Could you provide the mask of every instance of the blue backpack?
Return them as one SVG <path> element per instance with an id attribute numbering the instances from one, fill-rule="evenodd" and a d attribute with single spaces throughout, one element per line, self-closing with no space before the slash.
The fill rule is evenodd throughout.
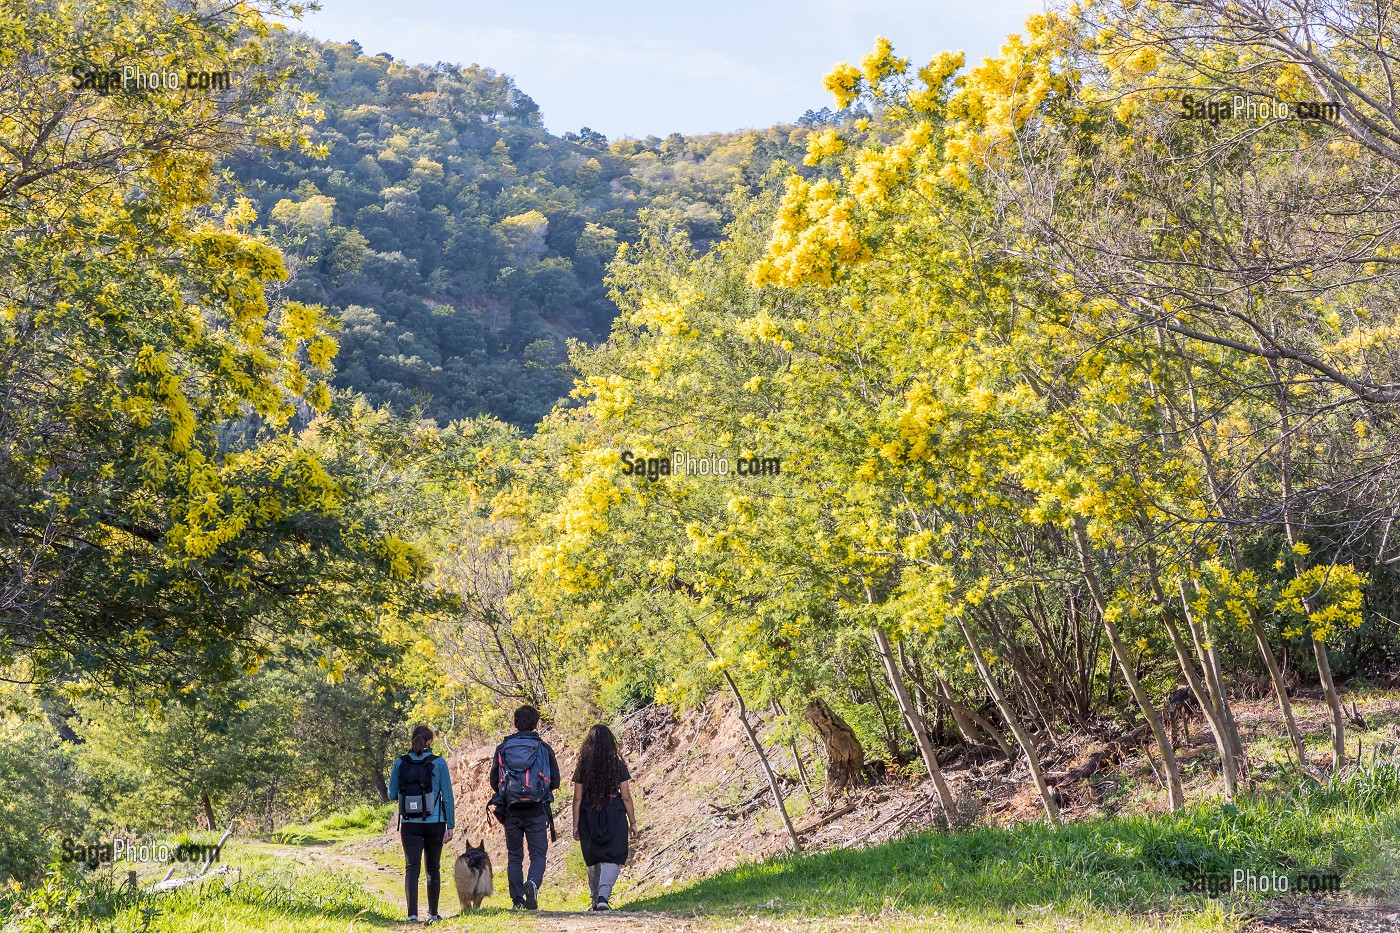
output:
<path id="1" fill-rule="evenodd" d="M 497 760 L 499 782 L 494 802 L 498 807 L 506 809 L 537 804 L 550 804 L 553 800 L 552 788 L 556 780 L 549 763 L 549 750 L 543 741 L 535 737 L 517 734 L 506 738 L 497 749 Z"/>

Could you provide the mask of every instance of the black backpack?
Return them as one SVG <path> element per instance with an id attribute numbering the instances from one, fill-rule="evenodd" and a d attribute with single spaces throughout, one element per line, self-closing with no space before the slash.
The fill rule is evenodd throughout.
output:
<path id="1" fill-rule="evenodd" d="M 437 793 L 433 791 L 437 756 L 430 754 L 424 759 L 416 760 L 407 755 L 400 756 L 399 781 L 399 813 L 403 819 L 426 820 L 436 808 Z"/>

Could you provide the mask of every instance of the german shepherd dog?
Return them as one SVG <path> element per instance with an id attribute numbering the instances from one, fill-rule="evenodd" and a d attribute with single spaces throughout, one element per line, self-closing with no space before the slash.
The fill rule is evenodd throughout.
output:
<path id="1" fill-rule="evenodd" d="M 468 841 L 467 848 L 456 860 L 454 866 L 454 880 L 462 910 L 479 908 L 484 898 L 494 892 L 492 863 L 485 849 L 484 837 L 479 845 L 473 845 Z"/>

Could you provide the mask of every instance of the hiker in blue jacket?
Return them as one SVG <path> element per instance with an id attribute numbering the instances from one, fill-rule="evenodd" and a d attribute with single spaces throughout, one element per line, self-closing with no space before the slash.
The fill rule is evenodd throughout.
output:
<path id="1" fill-rule="evenodd" d="M 547 849 L 553 830 L 552 801 L 560 782 L 559 768 L 553 749 L 538 735 L 539 710 L 526 704 L 514 712 L 515 731 L 496 748 L 488 780 L 496 792 L 490 807 L 504 827 L 508 857 L 507 871 L 513 907 L 531 910 L 538 908 L 538 891 L 545 873 Z M 530 854 L 528 878 L 524 876 L 523 866 L 526 843 Z"/>
<path id="2" fill-rule="evenodd" d="M 426 869 L 429 923 L 441 921 L 438 908 L 441 885 L 440 861 L 444 844 L 452 840 L 455 823 L 454 803 L 450 775 L 446 761 L 431 751 L 434 735 L 428 725 L 418 725 L 413 729 L 410 752 L 394 760 L 388 786 L 388 798 L 399 802 L 400 833 L 406 861 L 405 889 L 409 922 L 418 922 L 418 890 L 420 865 L 426 855 Z"/>

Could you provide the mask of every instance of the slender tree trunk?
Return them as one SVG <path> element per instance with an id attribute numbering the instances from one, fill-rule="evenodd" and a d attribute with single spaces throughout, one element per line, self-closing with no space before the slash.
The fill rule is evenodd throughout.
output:
<path id="1" fill-rule="evenodd" d="M 808 797 L 812 801 L 816 800 L 811 783 L 810 776 L 800 751 L 797 739 L 793 738 L 789 743 L 789 747 L 794 757 L 799 778 Z"/>
<path id="2" fill-rule="evenodd" d="M 933 783 L 948 826 L 953 826 L 954 820 L 953 799 L 936 758 L 936 753 L 922 720 L 919 716 L 902 677 L 890 643 L 884 632 L 877 625 L 872 628 L 875 645 L 897 704 L 915 738 L 927 771 Z"/>
<path id="3" fill-rule="evenodd" d="M 788 834 L 791 849 L 795 852 L 802 852 L 801 840 L 795 829 L 787 810 L 785 798 L 776 774 L 764 747 L 750 721 L 748 707 L 737 684 L 727 670 L 721 670 L 722 675 L 735 701 L 741 724 L 749 741 L 757 756 L 774 798 L 783 824 Z M 697 632 L 700 641 L 711 658 L 717 660 L 717 655 L 704 635 Z"/>
<path id="4" fill-rule="evenodd" d="M 940 690 L 935 699 L 948 707 L 961 728 L 971 736 L 984 734 L 994 741 L 1008 760 L 1013 758 L 1014 754 L 1009 744 L 999 729 L 974 710 L 954 698 L 950 687 L 940 675 L 936 675 Z"/>
<path id="5" fill-rule="evenodd" d="M 916 676 L 907 655 L 905 643 L 900 640 L 891 644 L 895 651 L 901 676 L 906 685 L 913 684 L 914 688 L 909 694 L 914 706 L 915 711 L 920 721 L 925 723 L 932 713 L 927 698 L 919 688 Z"/>
<path id="6" fill-rule="evenodd" d="M 376 766 L 371 773 L 371 779 L 375 790 L 379 797 L 381 804 L 389 802 L 388 790 L 382 770 Z"/>
<path id="7" fill-rule="evenodd" d="M 800 782 L 801 782 L 809 800 L 815 801 L 809 774 L 799 748 L 798 739 L 795 733 L 790 740 L 788 746 L 793 755 Z M 776 698 L 771 701 L 774 714 L 781 718 L 787 715 L 786 710 Z"/>
<path id="8" fill-rule="evenodd" d="M 933 718 L 934 722 L 932 734 L 938 738 L 946 734 L 945 717 L 949 709 L 941 698 L 930 691 L 921 674 L 909 660 L 902 641 L 898 646 L 898 656 L 902 672 L 916 699 L 916 706 L 921 719 Z M 980 738 L 977 732 L 968 733 L 954 716 L 953 727 L 966 742 L 978 742 Z"/>
<path id="9" fill-rule="evenodd" d="M 1272 360 L 1267 360 L 1268 366 L 1276 384 L 1280 421 L 1279 459 L 1281 490 L 1281 508 L 1286 538 L 1292 552 L 1292 564 L 1296 577 L 1301 577 L 1305 571 L 1302 560 L 1296 549 L 1299 542 L 1297 528 L 1292 518 L 1291 455 L 1291 433 L 1287 389 L 1279 366 Z M 1309 623 L 1309 637 L 1318 668 L 1320 684 L 1331 713 L 1333 744 L 1333 773 L 1340 770 L 1347 758 L 1344 714 L 1332 676 L 1325 646 L 1315 636 Z M 1304 597 L 1303 604 L 1309 618 L 1315 610 L 1314 600 Z"/>
<path id="10" fill-rule="evenodd" d="M 1304 742 L 1291 706 L 1283 676 L 1270 646 L 1256 607 L 1251 604 L 1245 604 L 1250 618 L 1252 632 L 1271 679 L 1294 753 L 1298 760 L 1300 769 L 1309 776 L 1318 779 L 1318 775 L 1312 768 L 1307 759 Z M 1235 566 L 1237 572 L 1242 569 L 1242 564 L 1236 557 Z"/>
<path id="11" fill-rule="evenodd" d="M 881 697 L 881 693 L 875 685 L 872 674 L 868 666 L 863 665 L 871 693 L 873 703 L 878 711 L 884 730 L 884 739 L 887 752 L 890 756 L 892 761 L 897 759 L 899 755 L 899 747 L 892 723 L 886 714 Z"/>
<path id="12" fill-rule="evenodd" d="M 1004 645 L 1007 664 L 1041 727 L 1046 738 L 1053 744 L 1055 739 L 1050 719 L 1042 705 L 1027 673 L 1028 660 L 1013 639 L 1010 632 L 1004 629 L 993 605 L 989 603 L 985 607 L 990 633 Z"/>
<path id="13" fill-rule="evenodd" d="M 1194 664 L 1173 617 L 1171 607 L 1162 604 L 1164 622 L 1172 641 L 1179 663 L 1194 697 L 1209 722 L 1220 759 L 1227 798 L 1233 801 L 1238 791 L 1238 775 L 1236 758 L 1224 716 L 1216 701 L 1216 694 L 1208 688 L 1194 668 Z"/>
<path id="14" fill-rule="evenodd" d="M 748 711 L 736 684 L 727 672 L 724 676 L 736 701 L 742 726 L 759 759 L 777 806 L 781 819 L 789 837 L 790 846 L 794 852 L 800 852 L 802 848 L 801 841 L 795 829 L 787 810 L 785 798 L 775 772 L 759 738 L 750 721 Z"/>
<path id="15" fill-rule="evenodd" d="M 1249 764 L 1243 745 L 1224 681 L 1217 649 L 1209 632 L 1198 631 L 1187 596 L 1184 579 L 1178 578 L 1178 592 L 1181 602 L 1183 619 L 1188 627 L 1196 653 L 1203 661 L 1211 693 L 1218 698 L 1218 709 L 1235 767 L 1237 785 L 1248 778 Z"/>
<path id="16" fill-rule="evenodd" d="M 215 826 L 215 817 L 212 802 L 210 796 L 206 793 L 201 793 L 200 798 L 207 829 L 212 831 Z"/>
<path id="17" fill-rule="evenodd" d="M 1079 705 L 1078 714 L 1081 723 L 1086 723 L 1093 704 L 1094 681 L 1093 666 L 1087 661 L 1083 631 L 1083 621 L 1078 601 L 1072 591 L 1066 594 L 1067 609 L 1070 618 L 1076 670 L 1076 678 L 1079 688 L 1076 692 Z"/>
<path id="18" fill-rule="evenodd" d="M 1334 773 L 1342 768 L 1347 760 L 1344 713 L 1331 671 L 1325 644 L 1314 637 L 1310 637 L 1319 672 L 1319 678 L 1331 713 L 1333 742 L 1333 765 Z"/>
<path id="19" fill-rule="evenodd" d="M 1044 777 L 1038 752 L 1030 735 L 1020 723 L 1004 694 L 996 683 L 978 640 L 963 616 L 957 616 L 956 621 L 972 654 L 975 665 L 998 710 L 1012 732 L 1026 759 L 1032 778 L 1041 797 L 1047 820 L 1052 824 L 1059 824 L 1059 812 L 1057 803 Z"/>
<path id="20" fill-rule="evenodd" d="M 1255 606 L 1251 603 L 1245 603 L 1257 648 L 1269 674 L 1279 708 L 1301 771 L 1315 780 L 1320 779 L 1308 762 L 1302 737 L 1297 725 L 1282 675 Z M 1202 420 L 1196 398 L 1194 380 L 1188 369 L 1187 380 L 1187 395 L 1190 406 L 1189 431 L 1200 455 L 1203 470 L 1217 515 L 1225 516 L 1225 501 L 1209 450 L 1201 433 Z M 1227 525 L 1223 535 L 1234 571 L 1239 574 L 1244 568 L 1234 535 Z"/>
<path id="21" fill-rule="evenodd" d="M 1135 673 L 1116 626 L 1107 610 L 1108 606 L 1090 562 L 1088 543 L 1080 519 L 1073 521 L 1073 533 L 1086 583 L 1097 606 L 1114 655 L 1118 661 L 1125 680 L 1150 728 L 1162 754 L 1171 809 L 1178 812 L 1185 806 L 1179 767 L 1175 755 L 1160 718 Z"/>
<path id="22" fill-rule="evenodd" d="M 1209 688 L 1197 671 L 1189 649 L 1181 635 L 1173 611 L 1162 588 L 1154 556 L 1149 546 L 1145 552 L 1149 581 L 1154 601 L 1160 609 L 1182 671 L 1193 695 L 1210 724 L 1220 760 L 1228 798 L 1233 800 L 1237 793 L 1237 771 L 1234 751 L 1220 705 L 1228 703 L 1228 699 Z M 1199 658 L 1203 671 L 1209 668 L 1209 661 L 1204 658 Z"/>

